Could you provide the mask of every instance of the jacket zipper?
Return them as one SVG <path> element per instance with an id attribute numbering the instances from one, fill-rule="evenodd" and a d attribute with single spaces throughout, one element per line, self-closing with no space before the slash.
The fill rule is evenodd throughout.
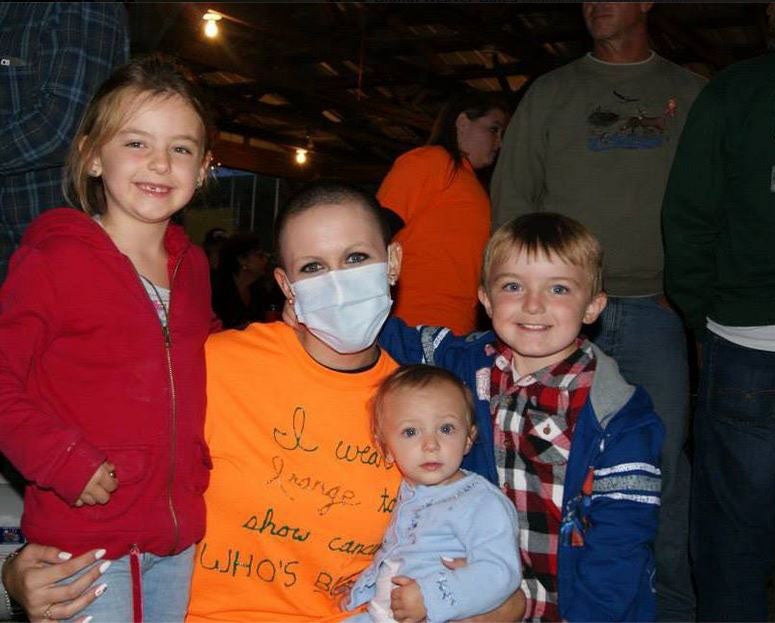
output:
<path id="1" fill-rule="evenodd" d="M 130 563 L 131 592 L 133 616 L 132 621 L 136 623 L 141 623 L 143 619 L 142 579 L 142 569 L 141 552 L 137 545 L 133 544 L 130 549 L 129 555 Z"/>
<path id="2" fill-rule="evenodd" d="M 173 292 L 173 284 L 185 254 L 184 249 L 175 265 L 170 282 L 170 294 L 166 316 L 167 324 L 161 324 L 162 335 L 164 344 L 171 400 L 170 405 L 170 427 L 171 433 L 170 444 L 171 448 L 167 485 L 167 501 L 174 530 L 174 540 L 169 554 L 174 554 L 178 545 L 180 528 L 172 497 L 175 472 L 176 437 L 177 431 L 176 393 L 171 352 L 172 341 L 169 327 Z M 142 279 L 131 261 L 127 259 L 144 290 Z M 158 313 L 148 298 L 154 314 L 158 319 Z"/>
<path id="3" fill-rule="evenodd" d="M 174 281 L 183 259 L 184 251 L 178 259 L 174 268 L 170 284 L 170 296 L 168 305 L 167 324 L 163 328 L 169 383 L 171 395 L 171 445 L 169 474 L 167 486 L 168 505 L 174 528 L 174 539 L 170 554 L 174 553 L 177 549 L 179 538 L 179 522 L 175 511 L 172 494 L 175 476 L 175 461 L 177 445 L 177 427 L 176 390 L 174 378 L 171 350 L 172 343 L 170 329 L 173 289 Z"/>

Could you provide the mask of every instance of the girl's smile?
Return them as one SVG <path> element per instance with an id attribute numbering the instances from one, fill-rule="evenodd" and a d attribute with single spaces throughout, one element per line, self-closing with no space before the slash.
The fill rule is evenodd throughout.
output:
<path id="1" fill-rule="evenodd" d="M 204 178 L 209 158 L 204 152 L 204 127 L 196 111 L 178 95 L 163 95 L 146 98 L 114 136 L 98 149 L 91 166 L 92 175 L 102 176 L 105 191 L 106 207 L 105 221 L 136 221 L 146 223 L 166 223 L 172 215 L 188 203 L 200 181 Z"/>

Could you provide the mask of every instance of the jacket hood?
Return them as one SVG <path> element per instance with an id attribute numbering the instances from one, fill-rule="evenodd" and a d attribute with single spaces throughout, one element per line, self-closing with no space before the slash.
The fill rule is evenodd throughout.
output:
<path id="1" fill-rule="evenodd" d="M 39 246 L 61 239 L 71 240 L 78 239 L 96 249 L 101 249 L 108 252 L 116 252 L 116 246 L 100 225 L 91 217 L 82 211 L 72 208 L 63 207 L 46 211 L 38 217 L 28 226 L 22 239 L 21 245 Z M 169 224 L 165 233 L 164 245 L 171 259 L 177 257 L 190 243 L 182 227 L 173 224 Z"/>
<path id="2" fill-rule="evenodd" d="M 45 212 L 31 222 L 25 231 L 22 240 L 21 245 L 39 246 L 63 238 L 70 240 L 76 238 L 87 242 L 93 246 L 105 246 L 110 240 L 98 224 L 84 212 L 71 208 L 56 208 Z"/>
<path id="3" fill-rule="evenodd" d="M 622 409 L 635 393 L 636 387 L 626 382 L 619 371 L 618 365 L 614 359 L 610 357 L 594 344 L 590 342 L 597 361 L 597 365 L 590 394 L 590 401 L 600 424 L 604 427 L 612 416 Z"/>

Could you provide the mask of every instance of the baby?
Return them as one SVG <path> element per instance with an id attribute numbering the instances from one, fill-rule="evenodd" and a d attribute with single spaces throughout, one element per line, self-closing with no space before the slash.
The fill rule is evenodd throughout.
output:
<path id="1" fill-rule="evenodd" d="M 375 439 L 387 461 L 395 462 L 403 477 L 392 518 L 381 547 L 373 562 L 358 578 L 345 605 L 349 611 L 368 601 L 368 611 L 347 620 L 360 622 L 423 621 L 430 623 L 460 619 L 490 611 L 499 605 L 519 587 L 521 579 L 516 511 L 502 492 L 479 475 L 460 469 L 461 463 L 476 437 L 472 394 L 452 373 L 426 364 L 400 367 L 381 384 L 373 400 L 372 426 Z M 453 570 L 442 564 L 442 558 L 465 558 L 466 565 Z"/>

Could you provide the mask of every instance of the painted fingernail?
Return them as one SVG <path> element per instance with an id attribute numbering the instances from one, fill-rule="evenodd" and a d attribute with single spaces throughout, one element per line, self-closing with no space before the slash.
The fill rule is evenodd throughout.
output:
<path id="1" fill-rule="evenodd" d="M 95 559 L 98 560 L 102 558 L 106 553 L 106 550 L 104 549 L 100 549 L 95 552 Z"/>
<path id="2" fill-rule="evenodd" d="M 99 567 L 99 573 L 102 574 L 110 567 L 111 563 L 111 561 L 104 561 Z"/>
<path id="3" fill-rule="evenodd" d="M 107 584 L 103 582 L 95 591 L 95 596 L 98 597 L 102 595 L 105 591 L 107 588 Z"/>
<path id="4" fill-rule="evenodd" d="M 441 559 L 446 562 L 453 562 L 454 560 L 454 559 L 450 557 L 442 556 Z"/>
<path id="5" fill-rule="evenodd" d="M 66 561 L 72 558 L 72 553 L 62 551 L 57 554 L 57 557 L 61 560 Z"/>

